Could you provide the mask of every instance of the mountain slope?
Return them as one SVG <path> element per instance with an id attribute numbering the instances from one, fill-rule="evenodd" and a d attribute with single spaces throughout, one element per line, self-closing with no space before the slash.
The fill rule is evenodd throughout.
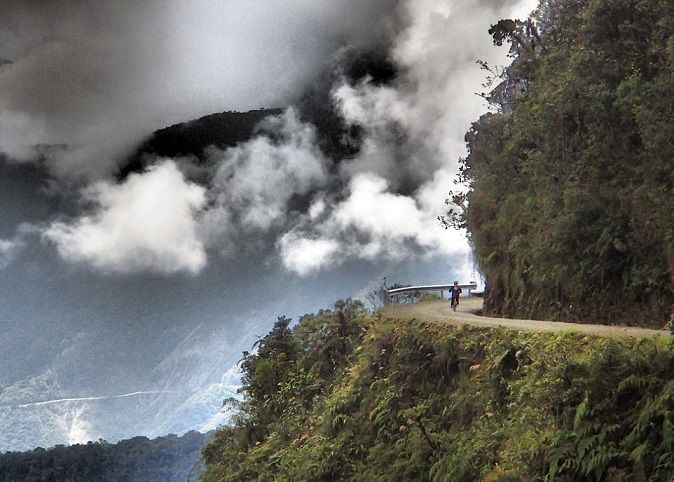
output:
<path id="1" fill-rule="evenodd" d="M 614 338 L 576 333 L 519 332 L 511 329 L 469 327 L 365 315 L 358 302 L 338 302 L 333 310 L 303 317 L 292 330 L 287 319 L 279 319 L 273 330 L 259 341 L 257 354 L 244 354 L 244 399 L 234 425 L 222 428 L 204 451 L 207 468 L 203 477 L 205 481 L 278 480 L 424 481 L 671 480 L 674 475 L 673 429 L 674 385 L 671 379 L 674 356 L 671 337 Z"/>

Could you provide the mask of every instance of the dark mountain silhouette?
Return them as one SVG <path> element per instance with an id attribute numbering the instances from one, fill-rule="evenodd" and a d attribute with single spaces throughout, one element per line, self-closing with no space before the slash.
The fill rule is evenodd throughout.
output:
<path id="1" fill-rule="evenodd" d="M 346 49 L 328 64 L 293 105 L 298 111 L 301 119 L 315 126 L 317 133 L 317 141 L 322 150 L 337 163 L 342 159 L 352 157 L 360 150 L 361 130 L 359 126 L 347 125 L 335 107 L 332 97 L 332 88 L 343 81 L 350 85 L 355 85 L 365 80 L 376 85 L 388 84 L 394 80 L 397 72 L 395 66 L 384 54 L 354 49 Z M 210 146 L 225 149 L 246 141 L 252 138 L 259 123 L 269 116 L 280 115 L 284 110 L 280 108 L 267 108 L 244 112 L 230 111 L 212 114 L 154 131 L 119 170 L 118 178 L 123 179 L 133 172 L 142 171 L 155 157 L 193 157 L 202 165 L 206 160 L 205 149 Z"/>
<path id="2" fill-rule="evenodd" d="M 153 157 L 176 157 L 191 156 L 203 161 L 205 148 L 213 146 L 223 149 L 234 146 L 251 138 L 259 122 L 269 116 L 281 114 L 282 109 L 261 109 L 247 112 L 228 112 L 216 113 L 183 123 L 179 123 L 156 131 L 144 142 L 119 171 L 118 178 L 123 179 L 131 173 L 141 171 Z"/>

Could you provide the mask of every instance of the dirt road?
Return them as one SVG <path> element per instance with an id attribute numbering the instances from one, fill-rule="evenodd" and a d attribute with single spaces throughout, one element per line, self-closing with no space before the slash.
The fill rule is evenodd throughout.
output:
<path id="1" fill-rule="evenodd" d="M 461 298 L 461 303 L 457 312 L 452 312 L 448 301 L 440 301 L 424 302 L 413 304 L 400 304 L 390 305 L 385 308 L 383 313 L 388 316 L 405 319 L 416 319 L 435 322 L 446 322 L 452 324 L 464 324 L 481 327 L 506 327 L 511 329 L 520 330 L 548 332 L 557 332 L 570 331 L 610 336 L 650 337 L 657 334 L 664 335 L 670 335 L 666 330 L 654 330 L 642 328 L 591 324 L 579 324 L 575 323 L 497 318 L 477 315 L 482 305 L 482 297 Z"/>

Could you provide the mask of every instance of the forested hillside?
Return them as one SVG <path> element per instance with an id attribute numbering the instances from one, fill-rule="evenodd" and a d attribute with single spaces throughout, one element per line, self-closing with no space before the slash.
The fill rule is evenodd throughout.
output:
<path id="1" fill-rule="evenodd" d="M 674 384 L 671 379 L 674 361 L 671 337 L 613 339 L 572 333 L 542 333 L 462 327 L 366 315 L 360 302 L 338 302 L 333 310 L 305 316 L 292 329 L 288 318 L 280 318 L 270 333 L 257 342 L 257 354 L 245 353 L 242 362 L 244 399 L 232 426 L 222 427 L 203 452 L 207 465 L 204 481 L 394 481 L 527 481 L 674 480 Z"/>
<path id="2" fill-rule="evenodd" d="M 463 162 L 462 179 L 469 184 L 468 207 L 457 219 L 468 228 L 478 264 L 488 283 L 487 309 L 492 313 L 517 316 L 633 323 L 660 328 L 672 315 L 674 289 L 674 2 L 667 0 L 543 0 L 534 22 L 501 21 L 490 30 L 496 43 L 512 43 L 513 64 L 502 72 L 490 66 L 497 88 L 485 95 L 495 109 L 475 122 L 466 137 L 470 154 Z M 461 203 L 467 199 L 458 196 L 453 200 Z"/>
<path id="3" fill-rule="evenodd" d="M 213 433 L 205 434 L 192 431 L 182 436 L 170 435 L 150 440 L 145 437 L 136 437 L 113 444 L 103 441 L 67 446 L 61 445 L 47 449 L 41 448 L 26 452 L 8 452 L 0 455 L 0 481 L 7 482 L 57 481 L 62 482 L 126 481 L 149 482 L 183 482 L 190 477 L 196 481 L 202 469 L 200 462 L 200 451 L 205 442 L 211 437 Z"/>

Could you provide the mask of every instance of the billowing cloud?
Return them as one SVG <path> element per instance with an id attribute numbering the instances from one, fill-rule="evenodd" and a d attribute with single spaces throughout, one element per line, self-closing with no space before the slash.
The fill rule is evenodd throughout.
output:
<path id="1" fill-rule="evenodd" d="M 126 273 L 149 271 L 164 273 L 184 272 L 197 273 L 206 265 L 206 255 L 204 247 L 197 235 L 197 222 L 196 217 L 207 201 L 203 187 L 187 182 L 172 160 L 154 166 L 146 173 L 132 175 L 122 184 L 117 185 L 107 182 L 99 182 L 86 189 L 83 196 L 95 206 L 93 212 L 71 222 L 55 222 L 45 229 L 43 236 L 55 244 L 62 257 L 68 261 L 88 263 L 100 271 Z"/>
<path id="2" fill-rule="evenodd" d="M 465 152 L 464 136 L 470 125 L 485 109 L 482 99 L 473 93 L 480 91 L 483 74 L 476 62 L 479 58 L 492 64 L 505 63 L 505 49 L 495 49 L 486 31 L 490 25 L 502 18 L 532 10 L 535 6 L 535 0 L 495 2 L 491 1 L 415 0 L 404 4 L 406 27 L 397 35 L 390 54 L 400 73 L 392 84 L 373 83 L 366 79 L 355 86 L 345 81 L 333 87 L 334 101 L 346 123 L 360 126 L 363 132 L 363 144 L 358 154 L 340 164 L 340 177 L 348 183 L 347 195 L 331 205 L 325 199 L 319 199 L 314 206 L 320 217 L 312 216 L 297 224 L 278 244 L 283 263 L 290 270 L 304 275 L 350 258 L 363 259 L 410 259 L 416 256 L 452 256 L 469 253 L 467 241 L 461 232 L 441 230 L 436 217 L 444 211 L 443 204 L 458 168 L 458 160 Z M 310 263 L 304 262 L 303 247 L 328 245 L 330 249 L 318 250 Z"/>
<path id="3" fill-rule="evenodd" d="M 395 189 L 411 190 L 432 178 L 439 168 L 456 172 L 459 157 L 465 154 L 464 136 L 470 125 L 485 109 L 483 100 L 473 93 L 480 91 L 484 75 L 476 61 L 483 60 L 493 65 L 504 63 L 506 48 L 496 49 L 487 33 L 489 25 L 529 5 L 531 10 L 535 4 L 535 0 L 498 2 L 490 1 L 419 0 L 405 2 L 406 26 L 398 35 L 391 50 L 391 57 L 401 73 L 392 85 L 378 85 L 366 81 L 354 86 L 344 83 L 334 87 L 334 99 L 346 121 L 364 127 L 366 136 L 363 148 L 358 156 L 342 165 L 342 169 L 348 177 L 359 172 L 373 172 L 389 180 Z"/>
<path id="4" fill-rule="evenodd" d="M 462 233 L 438 230 L 435 211 L 428 200 L 433 192 L 431 185 L 425 187 L 413 196 L 406 196 L 390 192 L 386 180 L 372 173 L 362 173 L 354 176 L 350 184 L 347 197 L 334 205 L 328 214 L 323 214 L 322 220 L 318 222 L 309 215 L 292 231 L 282 237 L 278 245 L 283 264 L 289 270 L 303 276 L 350 259 L 383 260 L 402 260 L 414 254 L 420 256 L 450 256 L 467 254 L 468 249 Z M 436 179 L 437 186 L 448 179 Z M 323 200 L 318 200 L 318 204 L 325 204 Z"/>
<path id="5" fill-rule="evenodd" d="M 263 8 L 261 1 L 220 3 L 202 0 L 189 7 L 181 2 L 125 3 L 127 12 L 139 12 L 137 21 L 125 15 L 116 23 L 87 7 L 53 9 L 54 18 L 70 20 L 59 24 L 44 14 L 60 1 L 54 0 L 38 11 L 9 9 L 16 26 L 42 22 L 40 30 L 54 34 L 38 40 L 18 33 L 10 44 L 17 61 L 0 69 L 0 86 L 9 94 L 0 98 L 0 149 L 17 158 L 36 148 L 60 175 L 96 177 L 112 171 L 114 163 L 147 129 L 212 111 L 216 105 L 242 109 L 292 100 L 339 45 L 378 41 L 399 74 L 389 83 L 337 80 L 331 91 L 333 106 L 347 124 L 358 126 L 362 143 L 357 154 L 345 159 L 329 159 L 318 146 L 316 127 L 301 120 L 293 108 L 262 123 L 254 139 L 223 151 L 211 149 L 208 165 L 214 167 L 201 188 L 185 179 L 176 166 L 189 173 L 191 160 L 162 161 L 145 173 L 133 175 L 122 184 L 99 180 L 83 191 L 84 198 L 95 206 L 94 211 L 70 222 L 61 221 L 50 224 L 44 235 L 66 260 L 87 263 L 104 272 L 198 272 L 206 263 L 207 251 L 231 257 L 246 250 L 266 256 L 275 245 L 285 267 L 303 276 L 349 259 L 406 259 L 413 256 L 449 256 L 469 252 L 463 234 L 441 230 L 437 221 L 461 155 L 465 155 L 464 133 L 486 107 L 477 95 L 483 76 L 475 60 L 504 63 L 506 49 L 496 50 L 486 32 L 489 25 L 536 1 L 378 0 L 360 3 L 352 13 L 334 2 L 298 0 Z M 93 42 L 77 61 L 80 46 L 72 39 L 89 34 Z M 138 22 L 149 16 L 140 39 L 126 22 Z M 40 69 L 57 71 L 59 81 L 46 85 Z M 66 95 L 63 89 L 74 87 L 84 87 L 80 96 Z M 164 37 L 166 45 L 155 42 L 169 26 L 176 32 Z M 302 51 L 307 32 L 318 40 Z M 89 19 L 99 17 L 101 27 L 93 31 Z M 374 15 L 386 4 L 388 15 Z M 97 48 L 109 49 L 103 58 Z M 119 12 L 103 9 L 115 18 Z M 341 17 L 344 25 L 332 24 Z M 160 196 L 145 196 L 151 190 Z"/>
<path id="6" fill-rule="evenodd" d="M 86 263 L 103 272 L 131 272 L 148 271 L 167 274 L 183 271 L 197 274 L 205 265 L 209 248 L 228 257 L 247 250 L 268 249 L 273 243 L 273 238 L 295 222 L 289 214 L 291 200 L 321 188 L 328 182 L 328 161 L 317 146 L 314 126 L 300 122 L 294 109 L 288 109 L 283 115 L 267 119 L 259 127 L 259 135 L 247 142 L 223 151 L 214 148 L 208 153 L 217 168 L 207 188 L 186 180 L 174 160 L 164 160 L 154 165 L 146 172 L 132 175 L 119 185 L 105 180 L 95 183 L 82 192 L 83 200 L 95 206 L 93 212 L 70 222 L 52 222 L 42 235 L 55 244 L 61 256 L 68 261 Z"/>
<path id="7" fill-rule="evenodd" d="M 331 0 L 292 0 L 272 3 L 266 0 L 151 0 L 140 2 L 133 0 L 72 2 L 68 0 L 46 0 L 42 1 L 4 0 L 0 20 L 0 58 L 13 61 L 0 64 L 0 152 L 18 160 L 45 157 L 57 176 L 97 179 L 108 174 L 152 130 L 214 112 L 286 105 L 314 78 L 334 51 L 344 44 L 380 45 L 387 39 L 391 18 L 379 16 L 380 11 L 392 11 L 398 0 L 370 0 L 366 2 L 335 2 Z"/>
<path id="8" fill-rule="evenodd" d="M 203 220 L 202 229 L 210 244 L 218 246 L 221 252 L 229 253 L 247 243 L 255 244 L 256 237 L 262 237 L 266 233 L 282 230 L 289 221 L 290 202 L 293 197 L 305 195 L 324 186 L 328 181 L 327 160 L 316 144 L 316 134 L 313 125 L 300 122 L 295 111 L 289 108 L 282 116 L 270 118 L 260 125 L 261 134 L 250 141 L 224 151 L 214 150 L 209 154 L 218 167 L 209 190 L 211 205 Z"/>
<path id="9" fill-rule="evenodd" d="M 279 241 L 279 246 L 284 266 L 289 270 L 298 274 L 301 276 L 305 276 L 337 263 L 341 260 L 338 257 L 343 256 L 340 243 L 334 239 L 324 238 L 313 239 L 301 237 L 291 231 L 282 236 Z M 341 262 L 345 259 L 342 257 Z"/>

